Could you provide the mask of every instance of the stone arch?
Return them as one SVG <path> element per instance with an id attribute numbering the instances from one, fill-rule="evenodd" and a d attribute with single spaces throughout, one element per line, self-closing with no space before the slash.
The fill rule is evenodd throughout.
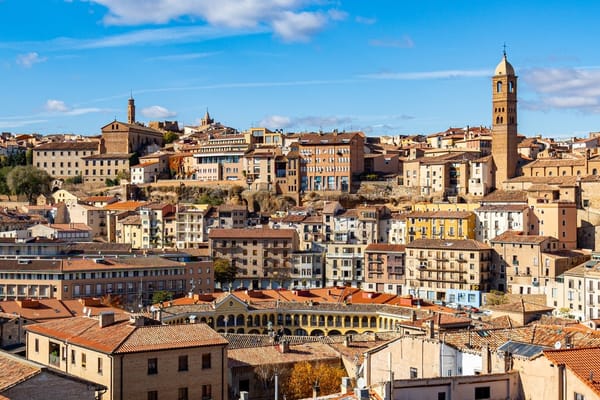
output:
<path id="1" fill-rule="evenodd" d="M 319 329 L 314 329 L 316 330 L 311 331 L 310 336 L 324 336 L 324 334 L 323 330 Z"/>

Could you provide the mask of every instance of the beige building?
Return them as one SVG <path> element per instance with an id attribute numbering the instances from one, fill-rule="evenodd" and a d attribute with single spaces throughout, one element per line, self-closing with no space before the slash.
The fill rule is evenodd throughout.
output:
<path id="1" fill-rule="evenodd" d="M 558 314 L 572 317 L 580 321 L 587 321 L 600 319 L 600 266 L 598 260 L 595 258 L 566 271 L 553 282 L 551 289 L 547 296 L 547 305 L 556 309 Z"/>
<path id="2" fill-rule="evenodd" d="M 130 167 L 129 162 L 132 154 L 128 153 L 104 153 L 83 157 L 82 160 L 84 161 L 83 170 L 83 174 L 84 182 L 104 185 L 107 179 L 115 180 L 120 173 L 125 175 L 130 173 Z"/>
<path id="3" fill-rule="evenodd" d="M 361 244 L 329 243 L 326 247 L 325 286 L 345 286 L 360 287 L 364 280 L 365 271 L 364 266 L 365 261 L 364 250 L 367 245 Z"/>
<path id="4" fill-rule="evenodd" d="M 494 249 L 492 267 L 493 287 L 497 290 L 520 294 L 547 294 L 548 288 L 557 277 L 569 269 L 589 259 L 589 255 L 580 252 L 562 250 L 559 241 L 553 237 L 537 235 L 523 235 L 519 232 L 508 231 L 490 240 L 491 245 Z"/>
<path id="5" fill-rule="evenodd" d="M 490 287 L 490 267 L 492 256 L 491 248 L 485 244 L 471 239 L 467 240 L 417 239 L 406 245 L 406 277 L 409 293 L 432 300 L 443 300 L 465 305 L 480 306 L 480 291 L 488 291 Z"/>
<path id="6" fill-rule="evenodd" d="M 181 400 L 197 398 L 223 400 L 227 399 L 227 341 L 205 324 L 169 325 L 148 325 L 144 317 L 132 316 L 126 319 L 116 318 L 114 313 L 106 312 L 96 317 L 77 317 L 29 326 L 27 333 L 27 358 L 69 374 L 107 387 L 107 391 L 102 398 L 140 400 L 155 399 L 168 399 Z"/>
<path id="7" fill-rule="evenodd" d="M 190 204 L 178 203 L 176 206 L 176 223 L 175 233 L 176 247 L 180 249 L 189 248 L 197 248 L 208 243 L 208 236 L 204 229 L 205 216 L 211 207 L 206 204 Z"/>
<path id="8" fill-rule="evenodd" d="M 335 191 L 348 192 L 352 190 L 353 177 L 364 172 L 364 149 L 365 135 L 361 132 L 340 133 L 336 131 L 325 134 L 300 134 L 296 147 L 301 159 L 300 176 L 300 189 L 305 192 L 312 191 Z"/>
<path id="9" fill-rule="evenodd" d="M 84 157 L 100 154 L 100 143 L 97 141 L 52 142 L 41 144 L 33 149 L 33 165 L 45 171 L 51 176 L 57 178 L 68 178 L 83 174 L 85 162 Z"/>
<path id="10" fill-rule="evenodd" d="M 292 229 L 272 229 L 268 228 L 246 229 L 226 229 L 212 228 L 209 233 L 208 237 L 211 254 L 214 259 L 223 258 L 230 260 L 232 265 L 237 268 L 237 275 L 232 287 L 241 287 L 259 289 L 268 288 L 289 287 L 292 269 L 292 253 L 298 250 L 298 233 Z"/>
<path id="11" fill-rule="evenodd" d="M 366 289 L 381 293 L 387 293 L 400 295 L 408 293 L 403 293 L 403 288 L 406 282 L 405 271 L 405 245 L 377 243 L 370 243 L 365 249 L 365 274 L 364 283 Z"/>

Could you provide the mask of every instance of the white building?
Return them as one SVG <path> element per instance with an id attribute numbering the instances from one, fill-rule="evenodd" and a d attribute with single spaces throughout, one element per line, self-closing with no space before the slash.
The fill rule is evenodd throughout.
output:
<path id="1" fill-rule="evenodd" d="M 149 162 L 136 165 L 131 167 L 131 183 L 135 184 L 152 183 L 158 177 L 159 173 L 159 162 Z"/>
<path id="2" fill-rule="evenodd" d="M 521 231 L 526 235 L 530 233 L 530 219 L 531 211 L 527 204 L 488 204 L 480 207 L 475 210 L 476 218 L 476 240 L 489 244 L 490 240 L 503 233 L 508 230 Z"/>

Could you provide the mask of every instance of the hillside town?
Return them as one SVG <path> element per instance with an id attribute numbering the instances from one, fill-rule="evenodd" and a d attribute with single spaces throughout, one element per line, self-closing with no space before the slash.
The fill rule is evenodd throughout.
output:
<path id="1" fill-rule="evenodd" d="M 444 131 L 392 136 L 370 136 L 361 131 L 293 132 L 256 126 L 242 131 L 219 122 L 205 109 L 199 125 L 182 126 L 176 121 L 137 121 L 134 96 L 127 101 L 127 121 L 110 120 L 94 135 L 3 132 L 0 138 L 0 194 L 0 364 L 4 370 L 0 395 L 10 399 L 43 398 L 51 387 L 55 399 L 156 399 L 249 400 L 318 398 L 399 400 L 404 399 L 600 399 L 600 194 L 600 132 L 563 140 L 518 133 L 517 74 L 504 53 L 491 78 L 491 126 L 450 127 Z"/>

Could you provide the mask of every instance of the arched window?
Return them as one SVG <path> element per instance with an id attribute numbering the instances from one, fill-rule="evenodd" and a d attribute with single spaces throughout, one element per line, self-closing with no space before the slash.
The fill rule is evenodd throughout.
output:
<path id="1" fill-rule="evenodd" d="M 509 81 L 509 92 L 512 93 L 514 92 L 514 81 Z"/>
<path id="2" fill-rule="evenodd" d="M 592 171 L 592 175 L 597 175 L 597 171 L 598 172 L 596 168 L 595 167 Z"/>
<path id="3" fill-rule="evenodd" d="M 501 93 L 502 91 L 502 83 L 501 81 L 497 81 L 496 85 L 496 89 L 497 93 Z"/>

